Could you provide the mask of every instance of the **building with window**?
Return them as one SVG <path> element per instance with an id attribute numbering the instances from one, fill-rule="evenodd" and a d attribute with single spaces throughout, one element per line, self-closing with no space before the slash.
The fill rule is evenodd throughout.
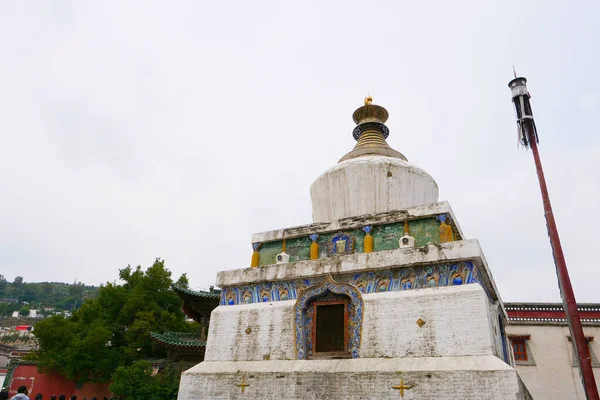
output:
<path id="1" fill-rule="evenodd" d="M 516 370 L 534 398 L 548 400 L 561 399 L 586 400 L 577 365 L 578 361 L 574 349 L 562 304 L 556 303 L 505 303 L 509 321 L 506 331 L 514 357 Z M 578 307 L 592 359 L 592 363 L 598 386 L 600 386 L 600 364 L 597 357 L 600 352 L 600 344 L 593 339 L 600 340 L 600 304 L 580 304 Z"/>

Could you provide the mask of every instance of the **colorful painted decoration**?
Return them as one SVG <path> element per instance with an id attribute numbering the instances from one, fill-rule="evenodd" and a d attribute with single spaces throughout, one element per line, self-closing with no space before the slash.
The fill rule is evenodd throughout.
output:
<path id="1" fill-rule="evenodd" d="M 309 237 L 312 241 L 310 248 L 310 258 L 311 260 L 315 260 L 319 258 L 319 246 L 317 242 L 317 240 L 319 236 L 318 234 L 311 234 Z"/>
<path id="2" fill-rule="evenodd" d="M 445 221 L 450 221 L 449 215 L 445 214 L 441 214 L 437 218 L 440 222 L 439 233 L 440 231 L 440 243 L 445 243 L 450 242 L 455 240 L 453 232 L 452 226 Z"/>
<path id="3" fill-rule="evenodd" d="M 352 358 L 358 358 L 360 346 L 361 338 L 363 314 L 363 300 L 360 292 L 352 285 L 345 283 L 339 283 L 333 280 L 332 275 L 327 275 L 322 281 L 302 291 L 296 302 L 294 308 L 295 330 L 295 340 L 296 358 L 301 360 L 306 358 L 307 354 L 307 344 L 311 343 L 307 336 L 306 317 L 311 301 L 330 292 L 336 295 L 341 295 L 349 299 L 350 310 L 348 323 L 349 327 L 348 348 Z M 312 317 L 307 322 L 312 323 Z"/>
<path id="4" fill-rule="evenodd" d="M 352 254 L 354 250 L 354 238 L 348 233 L 339 232 L 332 237 L 330 244 L 330 253 L 340 255 Z"/>
<path id="5" fill-rule="evenodd" d="M 260 259 L 260 255 L 258 251 L 258 250 L 260 247 L 261 243 L 254 243 L 252 244 L 253 252 L 251 262 L 251 268 L 253 268 L 258 267 Z"/>
<path id="6" fill-rule="evenodd" d="M 282 246 L 281 253 L 277 254 L 275 259 L 276 263 L 276 264 L 280 264 L 289 263 L 290 257 L 286 252 L 286 240 L 285 237 L 282 241 Z"/>
<path id="7" fill-rule="evenodd" d="M 372 231 L 373 227 L 374 226 L 365 226 L 361 229 L 366 233 L 364 240 L 363 251 L 365 253 L 373 252 L 373 238 L 370 233 Z"/>
<path id="8" fill-rule="evenodd" d="M 334 275 L 334 279 L 338 282 L 350 284 L 358 291 L 363 294 L 392 291 L 399 291 L 421 289 L 433 287 L 455 286 L 467 284 L 479 283 L 477 269 L 472 261 L 459 262 L 461 263 L 410 267 L 401 267 L 389 270 L 371 271 L 349 274 Z M 296 300 L 304 292 L 321 281 L 322 277 L 273 282 L 233 287 L 226 287 L 222 289 L 221 305 L 233 305 L 269 301 L 279 301 Z"/>

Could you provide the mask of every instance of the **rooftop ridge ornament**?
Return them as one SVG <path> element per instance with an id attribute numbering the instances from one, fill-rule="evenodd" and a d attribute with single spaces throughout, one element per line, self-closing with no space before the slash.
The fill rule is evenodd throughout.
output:
<path id="1" fill-rule="evenodd" d="M 388 111 L 384 107 L 373 104 L 373 98 L 369 94 L 364 100 L 364 105 L 355 110 L 353 114 L 353 120 L 357 125 L 353 131 L 353 136 L 357 143 L 353 150 L 340 159 L 339 162 L 363 156 L 384 156 L 398 158 L 407 161 L 406 157 L 399 152 L 391 148 L 386 141 L 389 134 L 389 130 L 385 123 L 389 117 Z"/>

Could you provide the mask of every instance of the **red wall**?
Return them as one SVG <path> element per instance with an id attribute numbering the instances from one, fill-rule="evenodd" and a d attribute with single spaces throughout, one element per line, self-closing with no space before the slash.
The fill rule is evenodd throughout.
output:
<path id="1" fill-rule="evenodd" d="M 110 383 L 86 383 L 78 389 L 75 383 L 62 376 L 56 374 L 48 375 L 38 373 L 36 365 L 18 365 L 15 369 L 13 373 L 11 382 L 6 385 L 11 396 L 17 393 L 17 389 L 21 386 L 26 386 L 29 391 L 29 396 L 32 400 L 38 393 L 42 393 L 44 399 L 49 399 L 54 393 L 57 397 L 61 394 L 65 394 L 68 400 L 74 394 L 81 400 L 85 397 L 89 400 L 93 397 L 96 397 L 100 400 L 105 396 L 110 399 L 111 395 L 109 388 Z"/>

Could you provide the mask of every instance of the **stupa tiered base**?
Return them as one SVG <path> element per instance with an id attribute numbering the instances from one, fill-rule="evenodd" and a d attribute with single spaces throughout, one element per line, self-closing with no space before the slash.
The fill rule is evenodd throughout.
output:
<path id="1" fill-rule="evenodd" d="M 180 399 L 295 399 L 318 400 L 338 399 L 359 400 L 403 399 L 470 400 L 495 399 L 531 399 L 514 369 L 496 357 L 489 356 L 438 357 L 411 357 L 386 359 L 322 360 L 284 361 L 203 362 L 185 373 L 180 386 Z"/>
<path id="2" fill-rule="evenodd" d="M 217 284 L 222 288 L 221 305 L 212 312 L 205 361 L 182 374 L 179 399 L 279 399 L 283 396 L 292 399 L 376 399 L 399 398 L 400 378 L 408 388 L 403 389 L 405 399 L 528 399 L 528 394 L 511 364 L 512 360 L 504 335 L 505 314 L 479 243 L 475 240 L 457 240 L 439 244 L 439 226 L 450 225 L 456 240 L 463 235 L 454 221 L 453 213 L 446 202 L 390 213 L 352 218 L 327 224 L 314 225 L 258 234 L 254 238 L 281 242 L 287 234 L 287 250 L 295 258 L 304 258 L 290 235 L 305 235 L 309 226 L 328 241 L 333 237 L 356 241 L 357 225 L 368 223 L 377 227 L 369 231 L 381 245 L 385 245 L 384 236 L 402 237 L 406 225 L 412 226 L 411 234 L 417 245 L 427 239 L 434 242 L 423 246 L 341 254 L 329 248 L 323 258 L 219 272 Z M 339 322 L 344 344 L 338 349 L 319 348 L 319 342 L 331 343 L 329 335 Z M 341 302 L 344 316 L 337 320 L 332 312 L 319 320 L 320 308 Z M 344 235 L 336 231 L 344 224 Z M 267 247 L 262 254 L 269 255 Z"/>

